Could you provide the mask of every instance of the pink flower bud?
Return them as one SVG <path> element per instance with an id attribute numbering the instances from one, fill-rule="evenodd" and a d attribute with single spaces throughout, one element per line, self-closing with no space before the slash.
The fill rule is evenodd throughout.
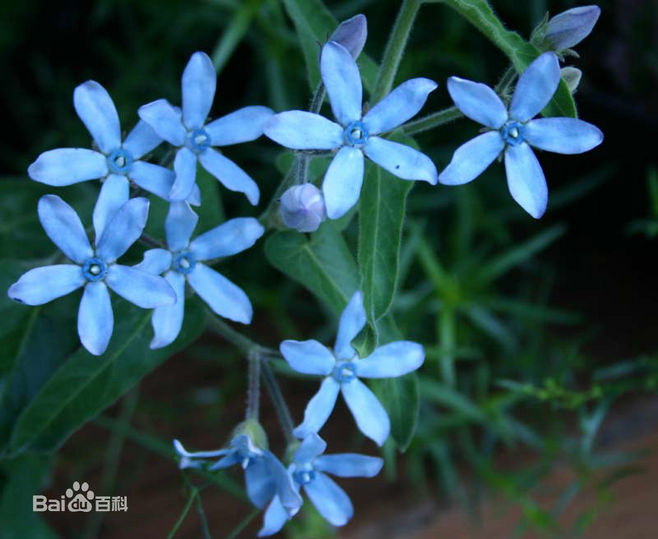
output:
<path id="1" fill-rule="evenodd" d="M 367 20 L 364 15 L 359 14 L 339 24 L 334 33 L 330 36 L 329 41 L 334 41 L 338 43 L 348 50 L 354 59 L 358 57 L 364 47 L 367 36 Z"/>

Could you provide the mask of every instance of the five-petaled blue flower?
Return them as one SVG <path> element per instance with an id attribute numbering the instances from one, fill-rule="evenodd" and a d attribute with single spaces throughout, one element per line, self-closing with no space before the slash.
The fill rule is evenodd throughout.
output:
<path id="1" fill-rule="evenodd" d="M 377 136 L 398 127 L 416 114 L 426 101 L 428 94 L 438 86 L 435 82 L 425 78 L 417 78 L 406 81 L 395 89 L 366 113 L 362 115 L 362 84 L 358 66 L 350 53 L 338 43 L 330 41 L 322 49 L 320 64 L 322 77 L 337 124 L 318 114 L 297 110 L 282 112 L 271 117 L 265 125 L 264 132 L 266 136 L 286 147 L 298 150 L 331 150 L 337 152 L 326 172 L 322 186 L 328 217 L 334 219 L 341 217 L 358 202 L 364 175 L 364 155 L 394 175 L 405 180 L 423 180 L 435 185 L 437 181 L 437 171 L 432 161 L 424 154 L 410 147 Z"/>
<path id="2" fill-rule="evenodd" d="M 173 304 L 176 298 L 175 293 L 165 279 L 134 268 L 114 263 L 140 236 L 146 223 L 149 204 L 146 198 L 134 198 L 127 201 L 110 197 L 108 191 L 100 195 L 94 211 L 95 247 L 90 246 L 84 227 L 75 211 L 57 195 L 42 196 L 37 207 L 41 223 L 48 236 L 74 264 L 60 264 L 31 269 L 9 288 L 8 294 L 12 299 L 30 305 L 41 305 L 84 286 L 78 314 L 78 332 L 82 344 L 91 354 L 100 355 L 105 351 L 113 331 L 113 314 L 108 287 L 127 300 L 142 308 L 150 309 L 167 304 Z"/>
<path id="3" fill-rule="evenodd" d="M 119 118 L 116 108 L 108 92 L 99 83 L 89 80 L 74 89 L 74 105 L 76 112 L 91 134 L 99 151 L 81 148 L 62 148 L 44 152 L 28 167 L 28 174 L 33 180 L 53 186 L 64 186 L 92 179 L 108 179 L 103 182 L 103 190 L 111 189 L 128 192 L 130 179 L 140 187 L 167 200 L 174 181 L 174 173 L 167 168 L 139 160 L 163 141 L 148 124 L 140 120 L 122 143 Z M 200 204 L 200 192 L 196 190 L 190 194 L 189 200 L 195 204 Z"/>
<path id="4" fill-rule="evenodd" d="M 327 444 L 316 434 L 311 434 L 304 439 L 294 455 L 293 461 L 288 470 L 297 488 L 302 488 L 320 514 L 332 525 L 339 526 L 346 524 L 353 515 L 353 507 L 347 494 L 330 478 L 326 475 L 327 473 L 340 477 L 375 477 L 382 468 L 383 462 L 381 458 L 357 454 L 337 454 L 323 455 Z M 267 536 L 278 532 L 292 515 L 286 509 L 279 498 L 275 497 L 268 506 L 264 516 L 264 524 L 258 536 Z"/>
<path id="5" fill-rule="evenodd" d="M 230 145 L 254 140 L 263 134 L 263 123 L 274 113 L 269 108 L 261 106 L 249 106 L 205 124 L 215 96 L 217 76 L 211 60 L 204 52 L 196 52 L 191 57 L 183 73 L 182 80 L 182 111 L 163 99 L 158 100 L 140 107 L 139 116 L 153 128 L 158 135 L 174 146 L 179 147 L 174 162 L 176 178 L 169 195 L 170 200 L 182 200 L 187 198 L 195 187 L 197 159 L 206 170 L 230 190 L 244 193 L 254 206 L 259 202 L 259 188 L 252 178 L 232 161 L 228 159 L 212 147 Z"/>
<path id="6" fill-rule="evenodd" d="M 151 343 L 151 348 L 160 348 L 173 342 L 180 332 L 184 316 L 185 286 L 186 280 L 200 297 L 218 314 L 228 319 L 246 324 L 251 322 L 253 310 L 250 301 L 242 289 L 220 274 L 201 262 L 221 257 L 233 255 L 251 247 L 265 231 L 256 218 L 234 218 L 202 234 L 190 242 L 190 238 L 197 224 L 198 217 L 185 200 L 171 203 L 165 226 L 168 249 L 153 249 L 146 252 L 143 261 L 135 267 L 156 275 L 164 273 L 164 277 L 175 291 L 177 298 L 175 304 L 156 308 L 151 319 L 155 335 Z"/>
<path id="7" fill-rule="evenodd" d="M 396 341 L 377 348 L 368 357 L 361 359 L 350 343 L 366 324 L 362 292 L 355 292 L 340 318 L 337 337 L 333 352 L 315 340 L 300 341 L 288 340 L 281 343 L 280 350 L 285 359 L 293 369 L 304 374 L 319 375 L 325 377 L 318 392 L 309 402 L 306 408 L 303 423 L 294 430 L 296 437 L 303 438 L 319 431 L 328 419 L 335 405 L 339 391 L 343 394 L 345 401 L 362 433 L 381 446 L 389 435 L 390 423 L 387 413 L 376 396 L 359 378 L 388 378 L 401 376 L 419 368 L 425 359 L 422 345 L 408 341 Z"/>
<path id="8" fill-rule="evenodd" d="M 495 92 L 486 85 L 454 77 L 448 79 L 448 90 L 457 107 L 468 117 L 492 129 L 462 145 L 456 150 L 450 163 L 438 178 L 441 183 L 449 185 L 460 185 L 471 181 L 479 175 L 503 152 L 509 191 L 516 202 L 534 218 L 539 218 L 544 214 L 548 199 L 548 189 L 542 169 L 531 147 L 563 154 L 578 154 L 589 150 L 602 143 L 603 135 L 597 127 L 578 119 L 555 117 L 531 120 L 549 103 L 560 82 L 560 70 L 558 58 L 553 52 L 546 52 L 533 61 L 520 77 L 508 110 Z"/>

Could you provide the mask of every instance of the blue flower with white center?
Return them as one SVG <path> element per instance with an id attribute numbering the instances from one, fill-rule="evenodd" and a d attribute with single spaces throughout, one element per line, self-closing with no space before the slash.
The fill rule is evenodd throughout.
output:
<path id="1" fill-rule="evenodd" d="M 169 195 L 170 200 L 185 200 L 195 188 L 197 161 L 229 190 L 244 193 L 253 206 L 258 204 L 260 194 L 258 186 L 248 174 L 214 148 L 251 141 L 262 135 L 264 122 L 274 113 L 269 108 L 261 106 L 248 106 L 205 124 L 215 96 L 217 76 L 211 60 L 204 52 L 196 52 L 191 57 L 182 75 L 182 111 L 163 99 L 142 106 L 138 111 L 140 118 L 149 124 L 160 137 L 178 148 L 174 162 L 176 178 Z"/>
<path id="2" fill-rule="evenodd" d="M 7 290 L 9 297 L 19 302 L 31 305 L 41 305 L 84 286 L 78 314 L 78 332 L 82 344 L 91 354 L 100 355 L 106 350 L 113 330 L 113 314 L 108 287 L 127 300 L 142 308 L 151 309 L 167 304 L 173 304 L 176 298 L 175 293 L 165 279 L 115 262 L 140 236 L 146 223 L 149 204 L 146 198 L 120 199 L 111 197 L 112 190 L 105 190 L 99 197 L 94 212 L 95 246 L 90 245 L 84 228 L 76 212 L 58 196 L 48 195 L 41 197 L 38 206 L 38 215 L 44 229 L 49 237 L 74 264 L 60 264 L 31 269 Z"/>
<path id="3" fill-rule="evenodd" d="M 234 218 L 189 241 L 199 218 L 185 201 L 172 202 L 165 223 L 165 227 L 168 249 L 153 249 L 146 252 L 143 261 L 135 267 L 156 275 L 164 273 L 164 277 L 175 291 L 177 299 L 173 305 L 166 305 L 155 309 L 152 318 L 154 335 L 150 348 L 160 348 L 173 342 L 179 334 L 184 317 L 185 285 L 186 281 L 214 312 L 228 319 L 246 324 L 251 322 L 253 310 L 250 301 L 242 289 L 202 262 L 216 258 L 234 255 L 251 247 L 265 231 L 256 218 Z"/>
<path id="4" fill-rule="evenodd" d="M 327 444 L 316 434 L 310 434 L 304 439 L 294 455 L 292 463 L 288 470 L 292 477 L 297 488 L 302 488 L 320 514 L 330 523 L 335 526 L 345 525 L 353 515 L 353 508 L 349 496 L 326 474 L 330 474 L 340 477 L 375 477 L 383 467 L 383 459 L 357 454 L 337 454 L 323 455 Z M 285 508 L 279 498 L 274 498 L 267 508 L 264 517 L 264 524 L 258 535 L 268 536 L 278 532 L 292 515 Z"/>
<path id="5" fill-rule="evenodd" d="M 121 138 L 120 122 L 116 108 L 110 96 L 103 86 L 96 82 L 90 80 L 78 86 L 74 91 L 74 106 L 78 115 L 89 131 L 99 151 L 81 148 L 62 148 L 44 152 L 28 167 L 28 174 L 33 180 L 53 186 L 64 186 L 92 179 L 104 179 L 102 190 L 113 189 L 121 191 L 128 191 L 130 180 L 145 190 L 167 199 L 174 181 L 174 173 L 169 169 L 141 160 L 141 158 L 162 143 L 163 139 L 145 122 L 139 121 L 123 142 Z M 200 204 L 200 193 L 196 191 L 190 195 L 190 202 Z"/>
<path id="6" fill-rule="evenodd" d="M 408 341 L 396 341 L 377 348 L 367 358 L 360 358 L 351 343 L 366 323 L 362 292 L 355 292 L 340 318 L 338 332 L 333 352 L 315 340 L 300 341 L 288 340 L 281 343 L 280 350 L 284 358 L 293 369 L 304 374 L 324 376 L 323 381 L 318 392 L 309 402 L 306 408 L 303 423 L 295 429 L 294 434 L 301 439 L 319 431 L 326 422 L 335 405 L 340 391 L 361 432 L 381 446 L 389 435 L 390 422 L 386 411 L 376 397 L 359 378 L 388 378 L 401 376 L 419 368 L 425 359 L 422 345 Z"/>
<path id="7" fill-rule="evenodd" d="M 551 52 L 546 52 L 533 61 L 520 77 L 508 110 L 495 92 L 486 85 L 454 77 L 448 79 L 448 90 L 454 102 L 464 115 L 492 129 L 462 145 L 456 150 L 450 163 L 438 178 L 440 182 L 447 185 L 457 185 L 469 182 L 476 178 L 503 152 L 509 191 L 516 202 L 534 218 L 539 218 L 544 214 L 548 199 L 548 189 L 543 172 L 531 146 L 543 150 L 565 154 L 576 154 L 585 152 L 599 145 L 603 139 L 603 134 L 597 127 L 578 119 L 557 117 L 533 119 L 549 102 L 556 90 L 560 81 L 560 69 L 557 56 Z"/>
<path id="8" fill-rule="evenodd" d="M 337 152 L 326 172 L 322 187 L 329 219 L 339 219 L 358 201 L 364 176 L 364 154 L 374 162 L 392 174 L 404 180 L 423 180 L 435 185 L 437 181 L 437 171 L 432 161 L 425 155 L 410 147 L 377 136 L 394 129 L 418 113 L 429 95 L 437 86 L 435 82 L 425 78 L 415 78 L 401 84 L 366 113 L 362 116 L 362 84 L 358 66 L 350 53 L 338 43 L 331 41 L 323 46 L 320 64 L 322 77 L 337 123 L 317 114 L 296 110 L 283 112 L 272 116 L 265 125 L 264 132 L 266 136 L 285 147 L 297 150 L 331 150 Z"/>

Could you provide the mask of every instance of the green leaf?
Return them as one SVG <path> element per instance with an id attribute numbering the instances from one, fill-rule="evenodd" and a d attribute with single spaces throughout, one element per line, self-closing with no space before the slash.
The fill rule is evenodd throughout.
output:
<path id="1" fill-rule="evenodd" d="M 475 422 L 486 424 L 489 419 L 486 413 L 466 396 L 460 393 L 456 390 L 442 383 L 423 378 L 420 382 L 420 390 L 422 397 L 428 401 L 438 404 L 456 412 Z"/>
<path id="2" fill-rule="evenodd" d="M 359 275 L 356 263 L 344 239 L 331 222 L 325 222 L 311 237 L 310 242 L 305 235 L 290 231 L 277 232 L 265 241 L 265 254 L 268 260 L 273 266 L 300 283 L 329 306 L 334 313 L 340 314 L 353 294 L 359 288 Z"/>
<path id="3" fill-rule="evenodd" d="M 391 435 L 401 452 L 405 452 L 411 442 L 418 422 L 419 400 L 419 385 L 416 373 L 411 373 L 401 377 L 376 380 L 372 382 L 373 389 L 382 404 L 387 411 L 391 422 Z"/>

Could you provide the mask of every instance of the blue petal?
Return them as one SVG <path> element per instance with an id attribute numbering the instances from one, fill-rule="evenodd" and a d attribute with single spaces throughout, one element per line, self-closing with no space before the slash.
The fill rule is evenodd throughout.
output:
<path id="1" fill-rule="evenodd" d="M 276 485 L 273 477 L 270 472 L 270 467 L 265 458 L 261 457 L 251 459 L 245 470 L 245 482 L 248 496 L 252 503 L 258 508 L 262 508 L 273 498 L 276 493 Z"/>
<path id="2" fill-rule="evenodd" d="M 85 286 L 78 313 L 78 333 L 82 344 L 92 355 L 100 355 L 105 352 L 113 331 L 114 318 L 108 289 L 103 281 L 90 282 Z"/>
<path id="3" fill-rule="evenodd" d="M 264 135 L 287 148 L 303 150 L 308 149 L 328 150 L 337 148 L 343 145 L 343 127 L 319 115 L 304 111 L 293 110 L 276 114 L 267 121 L 264 127 Z"/>
<path id="4" fill-rule="evenodd" d="M 130 188 L 128 179 L 124 176 L 111 174 L 103 183 L 93 211 L 93 221 L 96 238 L 100 238 L 104 229 L 114 216 L 121 206 L 129 200 L 129 192 Z"/>
<path id="5" fill-rule="evenodd" d="M 363 305 L 363 293 L 357 290 L 353 295 L 340 317 L 334 350 L 337 358 L 343 360 L 352 359 L 356 352 L 350 344 L 363 328 L 366 322 L 366 314 Z"/>
<path id="6" fill-rule="evenodd" d="M 601 10 L 598 6 L 592 5 L 587 6 L 582 6 L 573 8 L 561 13 L 550 19 L 547 26 L 545 40 L 556 50 L 562 50 L 570 48 L 576 45 L 590 34 L 600 15 Z"/>
<path id="7" fill-rule="evenodd" d="M 172 261 L 172 257 L 171 252 L 165 249 L 156 248 L 145 251 L 142 262 L 133 267 L 133 268 L 155 275 L 160 275 L 170 268 Z"/>
<path id="8" fill-rule="evenodd" d="M 237 464 L 242 464 L 244 459 L 242 455 L 238 452 L 234 450 L 228 450 L 225 456 L 213 464 L 207 469 L 210 471 L 214 471 L 220 469 L 224 469 L 233 466 Z"/>
<path id="9" fill-rule="evenodd" d="M 367 112 L 363 120 L 371 136 L 388 131 L 402 124 L 417 114 L 425 103 L 429 94 L 437 87 L 437 83 L 427 78 L 415 78 L 402 83 L 383 99 Z"/>
<path id="10" fill-rule="evenodd" d="M 305 491 L 311 501 L 321 515 L 330 523 L 335 526 L 341 526 L 347 523 L 353 515 L 353 507 L 349 498 L 345 492 L 331 479 L 319 471 L 315 476 L 314 480 L 304 486 Z"/>
<path id="11" fill-rule="evenodd" d="M 107 286 L 128 301 L 142 308 L 149 309 L 166 305 L 173 305 L 177 300 L 176 294 L 165 278 L 129 267 L 113 263 L 108 269 L 106 279 Z"/>
<path id="12" fill-rule="evenodd" d="M 203 124 L 211 109 L 216 89 L 216 82 L 217 76 L 211 59 L 204 52 L 195 52 L 191 57 L 183 73 L 182 80 L 182 107 L 184 123 L 189 130 L 200 128 Z"/>
<path id="13" fill-rule="evenodd" d="M 313 340 L 300 341 L 290 340 L 285 340 L 280 345 L 280 351 L 284 358 L 295 371 L 306 374 L 327 376 L 331 373 L 335 365 L 335 359 L 332 353 L 323 345 L 317 341 Z"/>
<path id="14" fill-rule="evenodd" d="M 158 196 L 168 201 L 169 194 L 172 188 L 175 178 L 174 172 L 164 167 L 143 161 L 135 161 L 129 173 L 130 179 L 141 188 Z"/>
<path id="15" fill-rule="evenodd" d="M 175 201 L 170 204 L 169 211 L 166 218 L 165 225 L 167 244 L 169 248 L 174 252 L 182 250 L 188 246 L 190 238 L 198 222 L 198 215 L 192 210 L 187 202 L 183 201 Z"/>
<path id="16" fill-rule="evenodd" d="M 544 118 L 534 120 L 526 124 L 524 130 L 525 140 L 532 146 L 548 151 L 564 154 L 578 154 L 588 151 L 597 146 L 603 141 L 603 133 L 595 126 L 579 119 L 567 118 Z"/>
<path id="17" fill-rule="evenodd" d="M 246 324 L 251 322 L 253 311 L 250 301 L 242 289 L 215 271 L 201 263 L 197 263 L 194 269 L 188 276 L 188 281 L 197 294 L 209 305 L 214 312 L 228 319 Z"/>
<path id="18" fill-rule="evenodd" d="M 509 191 L 516 202 L 532 216 L 537 219 L 543 215 L 546 209 L 548 197 L 548 191 L 546 181 L 540 165 L 532 150 L 525 142 L 517 146 L 508 147 L 505 152 L 505 166 Z"/>
<path id="19" fill-rule="evenodd" d="M 96 253 L 101 259 L 107 263 L 111 263 L 127 251 L 130 246 L 139 238 L 145 226 L 148 215 L 149 203 L 147 199 L 141 197 L 131 199 L 122 206 L 114 215 L 112 219 L 105 228 L 100 238 L 96 240 Z"/>
<path id="20" fill-rule="evenodd" d="M 185 200 L 191 205 L 195 206 L 199 206 L 201 203 L 201 193 L 199 188 L 197 184 L 195 184 L 190 194 Z"/>
<path id="21" fill-rule="evenodd" d="M 423 364 L 424 358 L 424 350 L 421 344 L 408 341 L 397 341 L 379 347 L 368 357 L 357 361 L 357 376 L 371 378 L 385 378 L 401 376 L 417 369 Z"/>
<path id="22" fill-rule="evenodd" d="M 551 52 L 546 52 L 532 62 L 519 78 L 510 106 L 510 118 L 524 122 L 534 117 L 547 105 L 557 89 L 560 79 L 560 68 L 557 56 Z"/>
<path id="23" fill-rule="evenodd" d="M 373 136 L 368 139 L 363 149 L 366 155 L 373 161 L 392 174 L 402 179 L 409 180 L 420 180 L 425 181 L 433 185 L 437 183 L 438 174 L 435 165 L 428 156 L 408 146 Z"/>
<path id="24" fill-rule="evenodd" d="M 56 195 L 45 195 L 38 201 L 38 213 L 40 221 L 46 233 L 53 242 L 72 261 L 82 264 L 93 255 L 85 230 L 76 212 L 69 205 Z"/>
<path id="25" fill-rule="evenodd" d="M 362 151 L 357 148 L 345 146 L 339 150 L 331 162 L 326 172 L 322 186 L 327 215 L 331 219 L 337 219 L 341 217 L 356 204 L 359 198 L 362 186 L 364 174 L 364 159 Z"/>
<path id="26" fill-rule="evenodd" d="M 268 465 L 270 475 L 275 483 L 276 495 L 280 500 L 283 506 L 294 514 L 301 506 L 303 502 L 296 488 L 291 476 L 281 462 L 269 451 L 265 451 L 263 457 Z"/>
<path id="27" fill-rule="evenodd" d="M 255 140 L 262 135 L 264 126 L 267 121 L 274 114 L 272 110 L 267 107 L 261 106 L 248 106 L 229 114 L 219 118 L 211 122 L 204 127 L 210 137 L 212 146 L 224 146 L 246 142 Z"/>
<path id="28" fill-rule="evenodd" d="M 250 217 L 246 218 L 234 218 L 200 235 L 191 242 L 190 249 L 198 260 L 205 260 L 233 255 L 249 248 L 264 234 L 264 228 L 257 219 Z"/>
<path id="29" fill-rule="evenodd" d="M 138 111 L 139 117 L 154 129 L 155 133 L 174 146 L 181 146 L 185 143 L 186 131 L 182 123 L 180 112 L 175 108 L 165 99 L 161 99 L 139 107 Z"/>
<path id="30" fill-rule="evenodd" d="M 443 170 L 439 176 L 439 180 L 442 184 L 449 185 L 459 185 L 470 182 L 482 173 L 498 156 L 503 151 L 505 144 L 503 139 L 498 131 L 491 131 L 480 135 L 460 146 L 455 152 L 449 165 Z"/>
<path id="31" fill-rule="evenodd" d="M 29 305 L 40 305 L 67 294 L 84 285 L 86 280 L 83 275 L 80 267 L 76 265 L 53 265 L 32 269 L 21 276 L 18 281 L 11 285 L 8 291 L 8 296 L 15 301 Z"/>
<path id="32" fill-rule="evenodd" d="M 214 458 L 219 456 L 223 456 L 232 451 L 231 449 L 222 449 L 210 451 L 190 452 L 186 450 L 180 441 L 175 439 L 173 442 L 174 448 L 178 455 L 182 457 L 191 458 Z"/>
<path id="33" fill-rule="evenodd" d="M 92 150 L 77 148 L 63 148 L 43 152 L 28 168 L 28 174 L 30 178 L 41 183 L 56 186 L 64 186 L 92 179 L 104 177 L 108 172 L 106 157 L 102 154 Z"/>
<path id="34" fill-rule="evenodd" d="M 313 433 L 306 436 L 295 453 L 293 459 L 296 464 L 303 465 L 309 463 L 324 452 L 327 446 L 326 442 L 316 433 Z"/>
<path id="35" fill-rule="evenodd" d="M 223 184 L 229 190 L 245 194 L 252 205 L 258 205 L 260 194 L 258 186 L 251 177 L 232 161 L 210 147 L 199 155 L 199 159 L 203 167 Z"/>
<path id="36" fill-rule="evenodd" d="M 129 152 L 134 160 L 137 160 L 157 147 L 163 140 L 153 129 L 152 127 L 142 120 L 140 120 L 130 132 L 122 144 L 123 148 Z"/>
<path id="37" fill-rule="evenodd" d="M 296 427 L 294 431 L 294 435 L 299 438 L 304 438 L 310 434 L 318 432 L 326 422 L 332 411 L 335 405 L 340 388 L 339 383 L 332 377 L 328 377 L 323 380 L 319 390 L 309 402 L 306 407 L 302 424 Z"/>
<path id="38" fill-rule="evenodd" d="M 479 123 L 497 130 L 507 121 L 508 117 L 507 109 L 497 94 L 487 85 L 456 77 L 449 77 L 447 87 L 451 97 L 458 109 L 467 117 Z"/>
<path id="39" fill-rule="evenodd" d="M 185 278 L 182 274 L 172 271 L 168 271 L 164 277 L 176 294 L 176 302 L 172 305 L 166 305 L 155 308 L 151 321 L 154 332 L 154 337 L 149 345 L 151 349 L 161 348 L 170 344 L 176 339 L 180 332 L 184 318 L 185 300 Z"/>
<path id="40" fill-rule="evenodd" d="M 258 531 L 258 537 L 263 537 L 273 535 L 281 530 L 289 518 L 288 513 L 277 496 L 275 496 L 268 506 L 264 514 L 264 519 L 262 528 Z"/>
<path id="41" fill-rule="evenodd" d="M 197 159 L 197 155 L 187 148 L 180 148 L 177 152 L 174 161 L 175 180 L 169 195 L 170 200 L 186 200 L 191 194 L 196 181 Z"/>
<path id="42" fill-rule="evenodd" d="M 361 118 L 362 98 L 362 85 L 361 78 L 357 64 L 348 51 L 338 43 L 330 41 L 324 45 L 321 55 L 320 66 L 322 77 L 332 108 L 335 118 L 344 126 Z"/>
<path id="43" fill-rule="evenodd" d="M 91 134 L 94 140 L 103 153 L 107 154 L 121 146 L 121 132 L 118 114 L 115 106 L 110 96 L 103 86 L 94 81 L 90 80 L 76 87 L 74 91 L 74 105 L 76 112 Z"/>
<path id="44" fill-rule="evenodd" d="M 386 411 L 371 390 L 362 382 L 357 377 L 349 382 L 342 384 L 341 389 L 344 399 L 352 414 L 360 431 L 366 436 L 374 441 L 381 447 L 388 437 L 390 430 L 390 422 Z"/>
<path id="45" fill-rule="evenodd" d="M 383 460 L 380 458 L 357 454 L 347 454 L 322 455 L 315 460 L 314 466 L 318 470 L 341 477 L 373 477 L 377 475 L 383 466 Z"/>

